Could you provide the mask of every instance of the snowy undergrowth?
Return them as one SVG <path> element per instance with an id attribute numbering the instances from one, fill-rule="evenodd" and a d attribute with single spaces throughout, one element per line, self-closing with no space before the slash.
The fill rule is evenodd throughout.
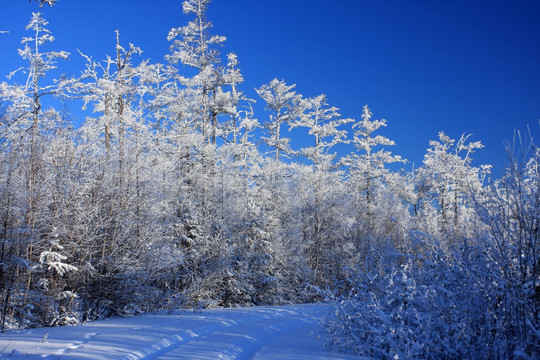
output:
<path id="1" fill-rule="evenodd" d="M 439 219 L 440 232 L 409 231 L 408 241 L 391 261 L 373 245 L 369 248 L 376 260 L 366 261 L 344 281 L 340 295 L 333 300 L 334 312 L 325 321 L 335 347 L 350 349 L 360 354 L 380 359 L 540 359 L 540 149 L 533 143 L 522 142 L 521 149 L 508 148 L 508 163 L 503 177 L 468 196 L 476 215 L 460 228 L 457 221 L 444 216 Z M 463 229 L 474 229 L 468 235 Z"/>
<path id="2" fill-rule="evenodd" d="M 345 294 L 333 300 L 333 312 L 325 321 L 333 343 L 338 348 L 352 350 L 361 355 L 382 359 L 532 359 L 538 356 L 539 331 L 533 327 L 534 301 L 523 292 L 523 288 L 504 279 L 478 249 L 467 248 L 467 253 L 458 254 L 448 258 L 443 258 L 430 254 L 420 261 L 410 261 L 403 265 L 380 271 L 357 272 L 349 278 L 347 286 L 351 289 Z"/>

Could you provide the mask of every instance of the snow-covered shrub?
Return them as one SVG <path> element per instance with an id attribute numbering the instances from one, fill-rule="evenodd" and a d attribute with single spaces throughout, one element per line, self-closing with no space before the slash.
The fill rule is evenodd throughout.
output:
<path id="1" fill-rule="evenodd" d="M 498 293 L 497 311 L 494 315 L 499 321 L 496 334 L 501 341 L 501 350 L 518 358 L 540 357 L 540 209 L 540 149 L 533 143 L 531 135 L 528 139 L 522 139 L 518 133 L 520 149 L 507 147 L 508 160 L 504 176 L 494 183 L 486 187 L 477 200 L 478 211 L 482 219 L 489 229 L 489 233 L 481 243 L 483 250 L 487 255 L 492 271 L 489 276 L 496 278 Z"/>
<path id="2" fill-rule="evenodd" d="M 364 273 L 354 280 L 353 288 L 350 293 L 334 301 L 334 312 L 326 321 L 334 344 L 338 347 L 352 350 L 360 354 L 377 358 L 412 358 L 422 350 L 417 341 L 417 337 L 413 330 L 418 324 L 418 314 L 408 310 L 414 297 L 416 283 L 406 275 L 406 269 L 391 272 L 386 277 L 375 273 Z M 390 290 L 387 294 L 384 289 Z"/>
<path id="3" fill-rule="evenodd" d="M 513 308 L 517 306 L 526 306 L 526 298 L 517 296 L 496 270 L 485 252 L 479 247 L 465 246 L 450 257 L 431 252 L 420 259 L 380 272 L 355 273 L 348 279 L 349 292 L 333 300 L 333 313 L 325 320 L 334 345 L 339 348 L 352 350 L 362 355 L 382 359 L 441 359 L 454 358 L 499 359 L 516 358 L 533 359 L 539 353 L 535 347 L 538 342 L 538 334 L 532 322 L 527 322 L 529 329 L 519 329 L 520 320 Z"/>

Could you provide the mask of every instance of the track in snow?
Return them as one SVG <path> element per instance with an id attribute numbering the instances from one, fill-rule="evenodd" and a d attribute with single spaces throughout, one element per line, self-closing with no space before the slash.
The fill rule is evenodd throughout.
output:
<path id="1" fill-rule="evenodd" d="M 272 359 L 311 360 L 334 359 L 338 360 L 359 359 L 351 355 L 336 353 L 324 346 L 326 339 L 318 321 L 328 310 L 327 306 L 318 304 L 275 307 L 261 307 L 207 310 L 200 313 L 186 313 L 179 315 L 160 314 L 139 316 L 126 319 L 109 319 L 101 321 L 90 322 L 80 326 L 68 327 L 34 329 L 0 334 L 0 349 L 2 358 L 11 359 L 119 359 L 134 360 L 169 359 L 209 360 L 224 359 L 251 360 Z"/>

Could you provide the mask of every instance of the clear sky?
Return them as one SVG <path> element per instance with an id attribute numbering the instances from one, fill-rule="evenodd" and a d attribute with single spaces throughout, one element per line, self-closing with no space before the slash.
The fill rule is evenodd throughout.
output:
<path id="1" fill-rule="evenodd" d="M 253 98 L 258 98 L 253 89 L 267 83 L 275 77 L 297 85 L 297 91 L 305 96 L 315 96 L 325 92 L 330 104 L 339 108 L 344 116 L 359 119 L 364 104 L 369 105 L 376 118 L 386 117 L 389 126 L 379 133 L 397 142 L 391 150 L 417 164 L 421 163 L 430 139 L 435 139 L 440 130 L 457 139 L 463 133 L 474 133 L 472 140 L 480 140 L 487 146 L 476 155 L 476 164 L 487 163 L 500 167 L 504 156 L 503 142 L 512 138 L 514 129 L 524 130 L 529 124 L 536 139 L 540 143 L 540 0 L 463 0 L 445 1 L 423 0 L 370 0 L 213 0 L 207 16 L 214 25 L 213 33 L 228 37 L 222 53 L 236 52 L 245 80 L 243 91 Z M 101 60 L 108 54 L 114 54 L 115 30 L 120 29 L 122 44 L 133 43 L 144 51 L 142 57 L 163 63 L 169 46 L 166 36 L 170 28 L 185 25 L 189 19 L 181 12 L 181 0 L 59 0 L 54 8 L 41 8 L 57 41 L 48 49 L 71 51 L 71 61 L 61 69 L 69 76 L 78 75 L 84 63 L 76 49 Z M 26 0 L 1 0 L 0 29 L 11 33 L 0 35 L 0 77 L 23 65 L 16 51 L 32 13 L 41 9 Z M 259 111 L 258 118 L 262 121 L 267 114 Z"/>

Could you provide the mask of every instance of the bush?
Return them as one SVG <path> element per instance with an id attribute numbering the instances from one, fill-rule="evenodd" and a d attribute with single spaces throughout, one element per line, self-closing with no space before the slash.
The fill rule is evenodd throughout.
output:
<path id="1" fill-rule="evenodd" d="M 539 333 L 532 325 L 523 329 L 518 327 L 520 320 L 513 308 L 515 304 L 507 300 L 511 298 L 523 305 L 528 300 L 524 293 L 518 293 L 516 288 L 510 288 L 499 275 L 480 248 L 467 247 L 452 256 L 443 257 L 433 254 L 427 255 L 420 261 L 410 261 L 403 265 L 378 272 L 357 272 L 350 277 L 347 285 L 349 289 L 347 293 L 333 300 L 333 312 L 325 321 L 333 343 L 338 348 L 351 350 L 361 355 L 381 359 L 446 359 L 450 358 L 499 359 L 521 358 L 534 359 L 538 354 Z"/>

